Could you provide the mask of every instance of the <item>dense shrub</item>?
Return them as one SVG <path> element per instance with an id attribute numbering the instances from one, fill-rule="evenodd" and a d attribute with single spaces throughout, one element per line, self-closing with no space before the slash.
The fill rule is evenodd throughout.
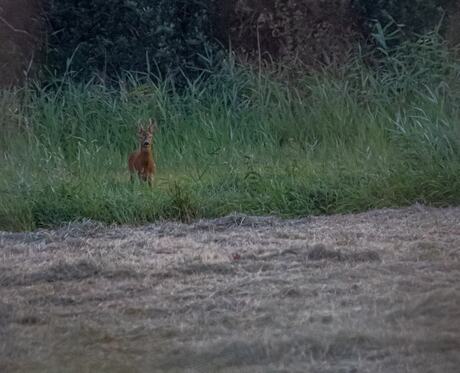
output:
<path id="1" fill-rule="evenodd" d="M 321 1 L 301 0 L 237 0 L 230 18 L 228 31 L 234 48 L 251 58 L 282 61 L 284 65 L 292 65 L 312 67 L 322 64 L 342 64 L 346 62 L 350 53 L 359 37 L 354 16 L 351 11 L 348 1 L 338 0 Z"/>
<path id="2" fill-rule="evenodd" d="M 224 41 L 230 39 L 232 48 L 244 56 L 254 60 L 264 59 L 268 61 L 276 60 L 297 67 L 316 67 L 320 65 L 344 65 L 359 42 L 371 41 L 370 46 L 374 47 L 371 36 L 375 31 L 374 27 L 377 21 L 385 30 L 385 37 L 392 36 L 390 46 L 398 45 L 416 33 L 422 34 L 433 29 L 442 19 L 447 20 L 447 15 L 457 0 L 272 0 L 226 0 L 226 13 L 220 16 L 223 20 L 222 25 L 226 25 L 226 30 L 219 33 Z"/>
<path id="3" fill-rule="evenodd" d="M 47 13 L 50 29 L 48 64 L 58 75 L 70 71 L 82 79 L 96 73 L 102 76 L 114 77 L 125 71 L 151 71 L 154 75 L 163 76 L 170 73 L 177 76 L 181 70 L 189 73 L 207 65 L 202 57 L 214 49 L 209 13 L 213 0 L 110 0 L 49 0 Z"/>
<path id="4" fill-rule="evenodd" d="M 448 10 L 456 4 L 456 0 L 223 0 L 83 0 L 45 0 L 49 2 L 47 15 L 50 27 L 48 66 L 58 75 L 69 71 L 84 79 L 95 73 L 104 77 L 116 77 L 126 71 L 148 71 L 157 76 L 193 77 L 211 64 L 218 48 L 216 38 L 224 45 L 230 45 L 233 50 L 245 59 L 259 62 L 261 57 L 270 62 L 274 60 L 298 69 L 311 68 L 320 65 L 344 65 L 357 44 L 371 35 L 376 22 L 383 26 L 393 22 L 384 32 L 393 36 L 387 46 L 399 45 L 401 41 L 416 33 L 424 33 L 438 24 Z"/>
<path id="5" fill-rule="evenodd" d="M 457 0 L 351 0 L 352 8 L 360 15 L 364 33 L 369 34 L 372 30 L 373 25 L 378 22 L 382 25 L 386 25 L 392 23 L 402 31 L 398 38 L 393 39 L 396 44 L 404 38 L 408 38 L 415 34 L 422 34 L 432 30 L 439 25 L 442 20 L 446 20 L 447 12 L 455 6 Z M 441 26 L 446 25 L 446 21 Z"/>

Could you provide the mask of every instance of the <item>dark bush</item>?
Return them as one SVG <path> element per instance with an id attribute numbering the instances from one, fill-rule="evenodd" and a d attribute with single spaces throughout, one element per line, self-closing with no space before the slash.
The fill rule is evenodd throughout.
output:
<path id="1" fill-rule="evenodd" d="M 48 54 L 48 66 L 58 77 L 67 71 L 83 80 L 95 74 L 107 78 L 116 78 L 125 71 L 149 72 L 158 77 L 173 76 L 177 79 L 187 77 L 192 78 L 211 65 L 218 48 L 215 37 L 225 45 L 230 42 L 232 49 L 246 60 L 258 61 L 261 57 L 269 62 L 273 60 L 289 65 L 312 68 L 323 65 L 340 65 L 346 63 L 360 40 L 371 35 L 377 22 L 384 26 L 391 22 L 395 22 L 384 31 L 393 36 L 388 40 L 389 48 L 416 34 L 420 34 L 433 29 L 440 21 L 446 12 L 455 6 L 457 0 L 220 0 L 45 0 L 48 4 L 47 14 L 50 30 Z"/>
<path id="2" fill-rule="evenodd" d="M 413 35 L 418 34 L 422 34 L 432 30 L 439 25 L 441 21 L 446 19 L 447 11 L 455 6 L 457 0 L 351 0 L 352 7 L 361 18 L 364 33 L 368 34 L 373 30 L 373 25 L 377 22 L 384 26 L 390 23 L 394 22 L 394 27 L 400 27 L 400 33 L 399 38 L 395 38 L 394 42 L 398 43 L 403 39 L 409 38 Z"/>
<path id="3" fill-rule="evenodd" d="M 232 12 L 226 15 L 228 26 L 228 33 L 232 42 L 232 46 L 236 51 L 246 55 L 252 61 L 262 58 L 270 63 L 273 60 L 281 62 L 286 66 L 293 67 L 312 68 L 324 65 L 340 65 L 346 63 L 357 42 L 360 38 L 356 30 L 356 20 L 351 10 L 349 1 L 335 0 L 239 0 L 234 6 Z"/>
<path id="4" fill-rule="evenodd" d="M 447 16 L 458 0 L 284 0 L 222 0 L 222 8 L 226 11 L 219 14 L 220 23 L 219 38 L 224 42 L 230 40 L 233 50 L 247 59 L 258 62 L 261 58 L 269 63 L 275 60 L 285 65 L 309 69 L 324 65 L 342 65 L 348 62 L 350 56 L 356 51 L 358 44 L 367 41 L 369 46 L 374 49 L 372 34 L 376 31 L 374 27 L 377 22 L 384 28 L 385 37 L 389 37 L 389 47 L 395 46 L 417 34 L 422 34 L 435 28 L 442 19 L 447 20 Z"/>
<path id="5" fill-rule="evenodd" d="M 178 77 L 181 71 L 189 75 L 208 65 L 203 57 L 217 48 L 212 37 L 210 13 L 213 0 L 49 0 L 47 14 L 50 30 L 48 57 L 48 65 L 57 76 L 69 71 L 82 80 L 96 73 L 103 77 L 116 78 L 125 71 L 148 71 L 157 76 L 173 75 Z"/>

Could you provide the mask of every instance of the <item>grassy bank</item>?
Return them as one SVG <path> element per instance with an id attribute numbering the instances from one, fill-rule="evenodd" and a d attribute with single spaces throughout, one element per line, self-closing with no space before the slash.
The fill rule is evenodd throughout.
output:
<path id="1" fill-rule="evenodd" d="M 93 83 L 84 86 L 66 81 L 55 81 L 49 86 L 34 86 L 1 93 L 0 230 L 24 230 L 87 218 L 116 223 L 143 223 L 163 218 L 188 220 L 199 217 L 213 217 L 237 211 L 253 214 L 277 214 L 285 216 L 357 211 L 378 207 L 407 205 L 417 201 L 437 205 L 459 204 L 460 200 L 460 68 L 435 37 L 405 46 L 372 70 L 357 60 L 340 71 L 319 73 L 286 82 L 279 74 L 259 73 L 229 63 L 209 78 L 191 82 L 182 92 L 175 92 L 170 82 L 156 83 L 130 75 L 116 87 Z M 137 147 L 135 132 L 138 120 L 145 120 L 150 117 L 158 118 L 159 124 L 154 146 L 158 167 L 155 189 L 129 181 L 126 156 Z"/>

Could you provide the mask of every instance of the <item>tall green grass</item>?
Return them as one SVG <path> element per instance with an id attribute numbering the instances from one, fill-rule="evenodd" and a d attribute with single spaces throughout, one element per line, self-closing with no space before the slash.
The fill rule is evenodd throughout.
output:
<path id="1" fill-rule="evenodd" d="M 171 81 L 155 82 L 134 73 L 114 87 L 94 82 L 84 85 L 57 79 L 46 86 L 34 85 L 0 93 L 0 150 L 0 230 L 24 230 L 50 226 L 69 221 L 89 218 L 111 223 L 143 223 L 161 219 L 180 219 L 186 221 L 201 217 L 214 217 L 237 211 L 253 214 L 274 214 L 285 216 L 361 211 L 372 208 L 402 206 L 418 202 L 440 205 L 458 204 L 460 200 L 460 66 L 438 38 L 432 34 L 412 44 L 404 44 L 371 67 L 359 58 L 340 70 L 328 71 L 285 79 L 281 72 L 256 72 L 230 61 L 206 78 L 189 81 L 186 88 L 177 93 Z M 159 130 L 155 135 L 154 146 L 158 169 L 155 189 L 129 180 L 126 156 L 136 148 L 136 124 L 151 117 L 158 118 Z"/>

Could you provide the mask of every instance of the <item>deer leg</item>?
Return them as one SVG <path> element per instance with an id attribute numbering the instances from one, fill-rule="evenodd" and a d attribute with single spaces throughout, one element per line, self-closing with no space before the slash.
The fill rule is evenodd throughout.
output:
<path id="1" fill-rule="evenodd" d="M 150 187 L 153 187 L 154 178 L 153 174 L 152 174 L 148 176 L 148 183 Z"/>

